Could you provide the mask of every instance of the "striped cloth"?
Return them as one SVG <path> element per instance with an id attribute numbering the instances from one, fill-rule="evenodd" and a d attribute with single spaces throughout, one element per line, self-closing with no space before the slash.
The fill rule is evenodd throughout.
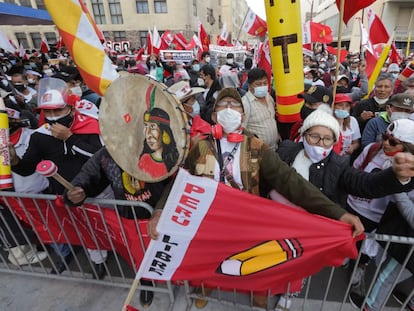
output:
<path id="1" fill-rule="evenodd" d="M 44 2 L 47 9 L 59 31 L 65 45 L 76 64 L 80 73 L 88 87 L 99 95 L 103 95 L 111 82 L 118 78 L 118 74 L 112 65 L 111 61 L 107 56 L 93 25 L 90 23 L 92 22 L 83 11 L 81 6 L 78 0 L 45 0 Z"/>

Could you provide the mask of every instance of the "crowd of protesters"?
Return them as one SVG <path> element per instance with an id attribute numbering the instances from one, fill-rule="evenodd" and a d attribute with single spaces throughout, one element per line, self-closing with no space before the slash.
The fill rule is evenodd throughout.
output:
<path id="1" fill-rule="evenodd" d="M 411 194 L 414 181 L 402 166 L 414 163 L 414 75 L 406 77 L 399 74 L 411 66 L 412 54 L 400 63 L 386 63 L 377 79 L 373 90 L 369 90 L 365 61 L 360 53 L 349 53 L 345 61 L 337 66 L 335 54 L 321 54 L 303 57 L 304 93 L 297 95 L 304 100 L 297 123 L 282 128 L 277 121 L 277 99 L 266 71 L 255 66 L 251 57 L 246 55 L 243 63 L 237 64 L 232 53 L 227 53 L 225 65 L 212 66 L 210 53 L 206 50 L 199 59 L 195 58 L 188 63 L 162 62 L 157 54 L 144 55 L 137 59 L 131 54 L 110 57 L 115 69 L 121 73 L 145 75 L 166 85 L 182 104 L 193 132 L 197 132 L 199 124 L 220 125 L 222 134 L 208 133 L 193 136 L 191 142 L 192 148 L 184 165 L 191 173 L 210 177 L 237 189 L 281 201 L 281 196 L 313 213 L 340 220 L 353 226 L 354 233 L 382 231 L 387 221 L 383 216 L 392 207 L 399 212 L 394 221 L 405 225 L 413 238 L 413 207 Z M 32 51 L 24 58 L 0 50 L 0 93 L 8 110 L 10 127 L 10 155 L 13 173 L 14 188 L 17 192 L 64 194 L 68 205 L 79 205 L 88 197 L 100 196 L 125 200 L 141 200 L 157 208 L 149 223 L 149 233 L 153 238 L 157 238 L 156 225 L 162 211 L 161 196 L 172 176 L 161 182 L 146 183 L 146 189 L 153 195 L 144 197 L 130 191 L 122 184 L 124 172 L 110 156 L 100 136 L 98 114 L 101 98 L 87 87 L 70 55 L 63 49 L 49 54 Z M 364 282 L 366 266 L 382 253 L 380 245 L 362 248 L 363 257 L 352 280 L 351 302 L 364 310 L 377 311 L 383 302 L 372 293 L 364 306 L 365 286 Z M 5 237 L 0 240 L 9 254 L 9 261 L 15 265 L 33 264 L 46 259 L 45 252 L 36 249 L 36 238 L 31 235 L 30 244 Z M 59 166 L 61 174 L 75 185 L 75 189 L 65 193 L 63 186 L 52 179 L 46 179 L 35 172 L 36 164 L 45 159 L 52 160 Z M 401 265 L 401 257 L 389 252 L 384 270 L 392 268 L 394 273 L 378 279 L 375 285 L 378 292 L 392 291 L 391 285 L 397 278 L 396 268 Z M 60 259 L 50 273 L 64 273 L 73 257 L 66 244 L 53 244 L 53 248 Z M 106 250 L 88 250 L 88 254 L 95 265 L 95 277 L 101 279 L 105 277 Z M 261 161 L 254 171 L 242 171 L 240 151 L 247 147 Z M 194 169 L 199 161 L 204 161 L 210 154 L 214 160 L 209 172 Z M 283 296 L 276 307 L 276 311 L 289 310 L 291 296 Z M 92 114 L 85 115 L 75 102 L 86 101 L 93 104 Z M 150 291 L 142 291 L 140 298 L 142 305 L 150 305 L 154 294 Z M 414 269 L 412 258 L 399 280 L 411 278 Z M 255 306 L 267 308 L 267 300 L 259 295 L 254 295 Z M 43 92 L 43 85 L 54 82 L 62 85 Z M 88 126 L 76 121 L 79 114 L 89 119 Z M 208 302 L 201 298 L 196 301 L 196 307 L 203 308 Z M 152 217 L 145 211 L 138 211 L 138 218 Z M 10 219 L 10 211 L 0 210 L 6 220 Z M 121 211 L 121 217 L 132 218 L 128 211 Z M 162 113 L 154 111 L 150 118 L 162 117 Z M 234 153 L 232 158 L 221 157 L 224 152 Z M 414 311 L 414 296 L 407 306 Z M 218 159 L 213 152 L 216 148 L 222 152 Z M 276 180 L 272 170 L 278 171 Z M 399 251 L 409 254 L 405 248 Z"/>

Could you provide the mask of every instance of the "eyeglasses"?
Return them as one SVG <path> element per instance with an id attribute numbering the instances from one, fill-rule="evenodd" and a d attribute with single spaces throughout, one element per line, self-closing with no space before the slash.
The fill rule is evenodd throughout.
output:
<path id="1" fill-rule="evenodd" d="M 387 141 L 388 140 L 389 145 L 393 147 L 397 146 L 398 144 L 402 144 L 400 143 L 402 142 L 392 136 L 392 134 L 388 133 L 383 133 L 382 136 L 383 141 Z"/>
<path id="2" fill-rule="evenodd" d="M 240 102 L 232 101 L 221 101 L 217 103 L 216 102 L 216 106 L 221 107 L 228 107 L 230 105 L 232 107 L 241 107 L 242 104 Z"/>
<path id="3" fill-rule="evenodd" d="M 320 135 L 311 133 L 306 133 L 306 135 L 308 138 L 309 143 L 313 145 L 318 145 L 321 140 L 323 145 L 325 147 L 331 147 L 334 142 L 335 141 L 333 137 L 321 137 Z"/>

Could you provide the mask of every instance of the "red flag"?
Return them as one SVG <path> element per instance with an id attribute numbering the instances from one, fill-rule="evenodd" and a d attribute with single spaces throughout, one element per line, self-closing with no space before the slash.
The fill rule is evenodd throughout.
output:
<path id="1" fill-rule="evenodd" d="M 201 22 L 199 22 L 198 29 L 198 36 L 200 43 L 201 41 L 202 49 L 203 51 L 207 51 L 209 50 L 210 40 L 208 35 L 206 31 Z"/>
<path id="2" fill-rule="evenodd" d="M 148 30 L 147 39 L 147 53 L 148 55 L 153 53 L 152 36 L 152 34 L 150 30 Z"/>
<path id="3" fill-rule="evenodd" d="M 346 25 L 350 19 L 360 10 L 368 6 L 374 2 L 376 1 L 374 0 L 342 0 L 345 1 L 344 10 L 343 20 Z M 340 0 L 336 0 L 336 5 L 337 3 L 338 10 L 340 10 Z"/>
<path id="4" fill-rule="evenodd" d="M 50 50 L 50 48 L 46 40 L 42 40 L 41 43 L 40 47 L 40 51 L 43 53 L 48 53 Z"/>
<path id="5" fill-rule="evenodd" d="M 173 37 L 170 32 L 169 30 L 165 30 L 161 37 L 161 45 L 160 49 L 163 50 L 168 49 L 172 43 L 173 41 Z"/>
<path id="6" fill-rule="evenodd" d="M 270 82 L 271 82 L 272 72 L 271 60 L 270 51 L 269 41 L 267 37 L 264 43 L 260 45 L 257 65 L 260 69 L 261 68 L 266 71 L 268 79 L 268 82 L 269 90 L 270 92 L 272 86 Z"/>
<path id="7" fill-rule="evenodd" d="M 177 50 L 185 50 L 188 43 L 183 34 L 182 33 L 178 33 L 174 35 L 173 40 L 173 44 L 175 44 Z"/>
<path id="8" fill-rule="evenodd" d="M 228 44 L 228 35 L 226 23 L 223 23 L 222 31 L 221 32 L 217 37 L 217 44 L 220 46 L 227 46 Z"/>
<path id="9" fill-rule="evenodd" d="M 343 62 L 345 60 L 346 56 L 348 53 L 348 51 L 344 49 L 341 49 L 340 56 L 340 62 Z M 332 54 L 336 56 L 337 54 L 337 49 L 332 47 L 333 46 L 327 46 L 327 51 L 331 54 Z"/>
<path id="10" fill-rule="evenodd" d="M 332 31 L 330 27 L 326 25 L 310 21 L 309 21 L 303 24 L 303 44 L 308 44 L 314 42 L 324 43 L 328 44 L 332 42 Z"/>
<path id="11" fill-rule="evenodd" d="M 64 47 L 65 46 L 63 40 L 63 39 L 64 38 L 60 37 L 56 44 L 56 49 L 58 50 Z"/>
<path id="12" fill-rule="evenodd" d="M 144 50 L 145 50 L 143 46 L 138 52 L 135 59 L 137 61 L 141 61 L 142 59 L 142 55 L 144 54 Z"/>
<path id="13" fill-rule="evenodd" d="M 244 22 L 242 26 L 243 30 L 251 35 L 260 37 L 265 36 L 265 35 L 267 31 L 267 23 L 262 19 L 258 16 L 249 8 L 249 10 L 247 14 Z"/>
<path id="14" fill-rule="evenodd" d="M 184 170 L 180 169 L 158 224 L 159 238 L 151 241 L 139 270 L 137 276 L 158 280 L 171 280 L 175 281 L 188 280 L 194 285 L 203 282 L 209 287 L 219 286 L 224 289 L 253 290 L 260 292 L 270 289 L 272 294 L 286 292 L 288 282 L 295 281 L 289 290 L 296 291 L 301 289 L 301 283 L 296 280 L 315 274 L 325 266 L 340 266 L 346 257 L 353 258 L 357 257 L 356 240 L 352 236 L 352 227 L 344 223 L 316 215 L 232 188 L 208 178 L 193 176 Z M 260 213 L 256 212 L 260 205 Z"/>

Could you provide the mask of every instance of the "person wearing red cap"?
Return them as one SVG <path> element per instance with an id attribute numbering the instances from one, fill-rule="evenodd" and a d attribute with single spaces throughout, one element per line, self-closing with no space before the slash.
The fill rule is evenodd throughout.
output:
<path id="1" fill-rule="evenodd" d="M 342 94 L 340 93 L 335 95 L 334 104 L 334 116 L 339 123 L 340 127 L 340 131 L 342 135 L 342 147 L 339 154 L 342 155 L 352 155 L 354 151 L 358 150 L 360 143 L 361 134 L 358 123 L 355 117 L 350 116 L 352 101 L 351 97 L 347 94 Z"/>

